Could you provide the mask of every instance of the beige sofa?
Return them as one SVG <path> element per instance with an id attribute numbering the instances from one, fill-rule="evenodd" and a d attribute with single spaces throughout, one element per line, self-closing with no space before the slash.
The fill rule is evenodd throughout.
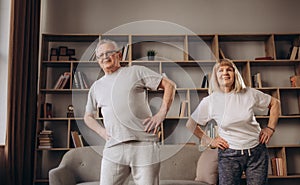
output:
<path id="1" fill-rule="evenodd" d="M 50 170 L 49 175 L 50 185 L 99 185 L 99 181 L 101 161 L 102 156 L 100 155 L 102 152 L 102 147 L 82 147 L 80 148 L 72 149 L 65 154 L 60 164 L 57 168 Z M 207 183 L 202 182 L 194 180 L 196 176 L 197 162 L 201 153 L 195 145 L 161 145 L 161 160 L 162 158 L 160 173 L 160 185 L 207 185 Z M 129 184 L 134 184 L 131 180 Z"/>

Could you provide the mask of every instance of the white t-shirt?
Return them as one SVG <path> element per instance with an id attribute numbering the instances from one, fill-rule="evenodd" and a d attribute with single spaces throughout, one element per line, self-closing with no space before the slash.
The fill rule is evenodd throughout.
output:
<path id="1" fill-rule="evenodd" d="M 133 66 L 131 67 L 122 67 L 112 74 L 107 74 L 98 80 L 94 82 L 89 91 L 86 109 L 86 113 L 95 113 L 98 107 L 101 107 L 101 112 L 104 119 L 104 125 L 108 134 L 112 137 L 106 143 L 107 147 L 123 142 L 132 140 L 145 141 L 157 141 L 157 136 L 152 134 L 146 133 L 144 130 L 143 120 L 151 116 L 152 116 L 146 93 L 146 89 L 157 90 L 158 87 L 162 79 L 161 75 L 143 66 Z"/>
<path id="2" fill-rule="evenodd" d="M 206 125 L 207 122 L 213 119 L 217 122 L 219 135 L 228 142 L 231 149 L 248 149 L 254 147 L 259 144 L 259 136 L 261 129 L 259 124 L 256 120 L 254 114 L 254 109 L 267 109 L 269 105 L 271 100 L 271 96 L 255 89 L 251 88 L 246 88 L 244 92 L 236 93 L 232 92 L 228 93 L 219 92 L 215 92 L 210 95 L 202 100 L 196 109 L 191 116 L 194 121 L 201 125 Z"/>

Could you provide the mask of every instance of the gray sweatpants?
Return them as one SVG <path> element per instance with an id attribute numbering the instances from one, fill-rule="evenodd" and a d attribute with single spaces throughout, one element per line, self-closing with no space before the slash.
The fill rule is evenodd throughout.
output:
<path id="1" fill-rule="evenodd" d="M 242 172 L 245 170 L 246 176 L 247 185 L 267 185 L 268 163 L 269 158 L 267 149 L 265 144 L 260 144 L 253 148 L 245 150 L 239 150 L 227 149 L 223 150 L 219 149 L 218 152 L 218 157 L 219 165 L 218 163 L 219 173 L 219 185 L 241 185 L 241 180 Z"/>
<path id="2" fill-rule="evenodd" d="M 128 183 L 128 178 L 131 174 L 136 185 L 159 185 L 159 171 L 160 167 L 159 158 L 159 147 L 157 143 L 153 142 L 146 142 L 132 141 L 130 142 L 122 143 L 115 146 L 110 147 L 104 149 L 102 162 L 101 171 L 100 185 L 122 185 Z"/>

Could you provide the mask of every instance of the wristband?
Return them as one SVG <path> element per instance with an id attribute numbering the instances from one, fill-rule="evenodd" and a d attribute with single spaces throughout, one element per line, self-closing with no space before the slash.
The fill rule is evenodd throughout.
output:
<path id="1" fill-rule="evenodd" d="M 274 134 L 275 130 L 275 129 L 268 126 L 266 127 L 273 131 Z"/>
<path id="2" fill-rule="evenodd" d="M 210 149 L 215 149 L 217 147 L 214 147 L 211 145 L 214 139 L 212 139 L 210 143 L 209 142 L 208 147 L 212 148 Z"/>

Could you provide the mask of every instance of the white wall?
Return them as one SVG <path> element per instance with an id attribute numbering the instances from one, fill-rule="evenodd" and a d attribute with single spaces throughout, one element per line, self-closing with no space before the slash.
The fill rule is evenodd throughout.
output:
<path id="1" fill-rule="evenodd" d="M 8 68 L 8 58 L 9 30 L 10 8 L 10 0 L 0 0 L 0 49 L 0 90 L 0 141 L 0 145 L 3 145 L 5 141 L 6 128 L 7 112 L 7 90 Z"/>
<path id="2" fill-rule="evenodd" d="M 300 32 L 299 15 L 300 0 L 200 0 L 42 0 L 42 16 L 41 29 L 42 33 L 86 33 L 93 34 L 104 33 L 121 25 L 135 21 L 152 20 L 157 20 L 166 21 L 178 24 L 198 34 L 229 33 L 275 33 Z M 153 26 L 145 26 L 139 27 L 135 27 L 136 32 L 143 33 L 153 33 Z M 165 29 L 156 25 L 157 31 Z"/>

